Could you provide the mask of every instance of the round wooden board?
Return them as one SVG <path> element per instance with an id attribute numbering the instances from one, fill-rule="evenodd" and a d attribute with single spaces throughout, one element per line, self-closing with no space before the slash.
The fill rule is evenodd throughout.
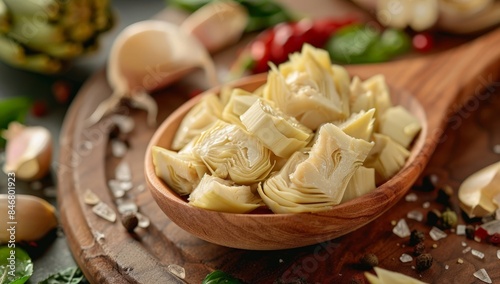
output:
<path id="1" fill-rule="evenodd" d="M 500 247 L 467 239 L 448 230 L 448 237 L 434 242 L 427 234 L 431 228 L 425 224 L 406 218 L 407 213 L 416 209 L 424 214 L 431 209 L 445 210 L 444 206 L 436 201 L 437 190 L 428 192 L 413 190 L 419 198 L 416 202 L 401 201 L 377 220 L 343 237 L 319 244 L 295 249 L 272 251 L 250 251 L 227 248 L 205 242 L 187 233 L 171 222 L 158 207 L 149 192 L 144 189 L 143 162 L 146 146 L 155 129 L 147 126 L 145 112 L 124 108 L 119 112 L 134 118 L 136 127 L 127 137 L 129 148 L 124 157 L 119 159 L 111 155 L 109 139 L 112 123 L 108 117 L 92 127 L 86 127 L 84 122 L 102 100 L 111 94 L 104 71 L 100 71 L 83 87 L 69 110 L 63 126 L 58 176 L 59 186 L 58 198 L 61 218 L 73 255 L 91 283 L 198 283 L 213 270 L 220 269 L 248 283 L 348 283 L 363 273 L 356 264 L 360 256 L 368 252 L 375 253 L 379 259 L 379 266 L 390 270 L 397 271 L 429 283 L 482 283 L 472 275 L 476 271 L 484 267 L 493 281 L 500 281 L 497 252 Z M 440 184 L 449 184 L 456 190 L 462 181 L 475 171 L 499 160 L 500 155 L 493 151 L 495 145 L 500 145 L 500 91 L 492 79 L 486 78 L 492 85 L 490 92 L 475 99 L 453 117 L 445 134 L 426 170 L 426 174 L 436 174 Z M 139 207 L 139 211 L 151 220 L 151 225 L 145 229 L 137 229 L 130 235 L 118 221 L 111 223 L 94 214 L 91 207 L 83 201 L 84 192 L 89 188 L 117 213 L 117 202 L 106 182 L 114 177 L 115 168 L 123 159 L 132 169 L 133 188 L 121 199 L 135 202 Z M 420 272 L 413 269 L 415 262 L 402 263 L 398 258 L 404 253 L 411 253 L 413 248 L 408 245 L 408 238 L 400 238 L 392 233 L 392 222 L 403 218 L 407 219 L 410 229 L 417 229 L 426 233 L 426 250 L 434 256 L 434 263 L 430 269 Z M 158 121 L 162 121 L 175 109 L 187 100 L 189 90 L 205 87 L 200 72 L 154 95 L 160 107 Z M 237 46 L 214 56 L 218 63 L 227 62 L 236 54 Z M 183 281 L 169 273 L 169 265 L 179 265 L 185 269 L 186 276 Z M 486 254 L 483 260 L 468 253 L 463 253 L 463 243 Z M 325 17 L 335 1 L 317 1 L 325 4 L 316 15 Z M 176 22 L 183 16 L 169 10 L 159 17 Z M 304 1 L 284 1 L 302 11 L 310 11 Z M 458 211 L 456 193 L 452 200 L 453 208 Z M 459 224 L 465 224 L 463 216 L 459 216 Z M 456 263 L 459 258 L 463 260 L 462 264 Z M 428 201 L 429 208 L 422 207 Z M 341 6 L 347 10 L 354 7 Z"/>

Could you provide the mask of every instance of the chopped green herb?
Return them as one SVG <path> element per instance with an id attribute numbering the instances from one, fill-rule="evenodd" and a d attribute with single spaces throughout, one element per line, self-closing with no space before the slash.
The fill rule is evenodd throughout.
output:
<path id="1" fill-rule="evenodd" d="M 84 281 L 84 276 L 81 270 L 77 267 L 71 267 L 51 275 L 46 279 L 40 282 L 39 284 L 77 284 L 82 283 L 83 279 Z"/>
<path id="2" fill-rule="evenodd" d="M 0 247 L 0 284 L 8 283 L 13 284 L 23 284 L 30 278 L 33 273 L 33 264 L 31 259 L 27 253 L 23 249 L 15 247 L 11 248 L 12 244 L 9 244 L 9 246 L 4 246 Z"/>
<path id="3" fill-rule="evenodd" d="M 216 270 L 209 274 L 208 274 L 202 282 L 202 284 L 241 284 L 243 283 L 239 280 L 231 276 L 224 272 L 219 270 Z"/>
<path id="4" fill-rule="evenodd" d="M 13 121 L 17 121 L 23 123 L 30 108 L 32 103 L 29 98 L 21 97 L 16 97 L 0 100 L 0 132 L 5 129 L 7 129 L 9 123 Z M 0 148 L 3 148 L 5 145 L 5 140 L 0 136 Z"/>

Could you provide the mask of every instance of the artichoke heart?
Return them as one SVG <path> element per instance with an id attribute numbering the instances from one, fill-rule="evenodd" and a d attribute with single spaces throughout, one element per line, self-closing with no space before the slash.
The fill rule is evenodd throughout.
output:
<path id="1" fill-rule="evenodd" d="M 191 155 L 183 154 L 156 146 L 152 147 L 152 156 L 155 169 L 156 175 L 162 179 L 175 191 L 180 195 L 187 195 L 191 193 L 199 182 L 205 173 L 209 173 L 207 167 L 199 160 L 198 160 Z"/>
<path id="2" fill-rule="evenodd" d="M 188 112 L 182 121 L 177 131 L 171 146 L 172 150 L 179 150 L 182 148 L 203 131 L 210 127 L 214 122 L 220 119 L 223 110 L 223 106 L 216 94 L 210 93 L 201 98 L 200 102 Z"/>
<path id="3" fill-rule="evenodd" d="M 256 136 L 278 157 L 287 158 L 296 151 L 306 146 L 313 136 L 313 132 L 309 129 L 300 123 L 293 117 L 291 117 L 274 108 L 267 102 L 262 99 L 258 99 L 240 118 L 243 124 L 249 132 Z"/>
<path id="4" fill-rule="evenodd" d="M 380 124 L 380 133 L 388 136 L 401 145 L 406 148 L 407 148 L 421 129 L 421 125 L 418 119 L 401 106 L 396 106 L 388 109 L 381 119 Z"/>
<path id="5" fill-rule="evenodd" d="M 374 117 L 375 109 L 371 109 L 367 111 L 361 111 L 360 113 L 354 114 L 347 120 L 339 125 L 339 126 L 344 132 L 350 136 L 358 139 L 362 139 L 370 142 L 371 137 L 373 133 L 374 123 Z"/>
<path id="6" fill-rule="evenodd" d="M 234 89 L 229 97 L 228 101 L 224 108 L 222 112 L 222 118 L 224 121 L 244 127 L 240 119 L 240 116 L 247 111 L 250 107 L 250 106 L 260 97 L 249 92 L 245 91 L 241 89 Z"/>
<path id="7" fill-rule="evenodd" d="M 385 76 L 381 75 L 376 75 L 362 82 L 362 86 L 373 94 L 375 102 L 375 107 L 377 111 L 375 115 L 376 117 L 376 127 L 381 118 L 384 114 L 392 105 L 389 88 L 385 80 Z"/>
<path id="8" fill-rule="evenodd" d="M 253 192 L 250 186 L 238 185 L 231 181 L 226 180 L 206 174 L 203 177 L 198 185 L 190 195 L 188 199 L 189 203 L 193 206 L 209 210 L 232 213 L 246 213 L 256 209 L 262 204 L 262 200 Z"/>
<path id="9" fill-rule="evenodd" d="M 295 170 L 298 164 L 302 162 L 308 158 L 308 153 L 301 151 L 297 151 L 289 158 L 287 162 L 279 172 L 275 173 L 264 182 L 259 184 L 258 191 L 265 204 L 275 213 L 289 213 L 312 212 L 323 211 L 328 209 L 337 204 L 332 198 L 315 188 L 304 188 L 298 187 L 290 181 L 290 176 Z"/>
<path id="10" fill-rule="evenodd" d="M 361 110 L 367 111 L 371 109 L 376 107 L 375 97 L 372 91 L 368 90 L 364 87 L 362 82 L 359 77 L 355 76 L 352 81 L 350 85 L 350 104 L 351 112 L 357 113 L 363 111 Z"/>
<path id="11" fill-rule="evenodd" d="M 371 192 L 376 188 L 375 171 L 373 168 L 367 168 L 361 165 L 355 172 L 348 184 L 343 197 L 342 202 L 343 203 L 365 194 Z"/>
<path id="12" fill-rule="evenodd" d="M 408 150 L 387 136 L 379 133 L 374 133 L 373 137 L 374 139 L 375 145 L 364 165 L 367 167 L 374 168 L 377 175 L 377 184 L 378 184 L 387 180 L 397 173 L 404 165 L 410 154 Z"/>
<path id="13" fill-rule="evenodd" d="M 279 66 L 279 71 L 274 65 L 268 75 L 268 80 L 263 93 L 264 98 L 276 103 L 276 107 L 280 109 L 286 114 L 294 117 L 300 122 L 310 129 L 315 130 L 322 124 L 333 121 L 346 119 L 349 115 L 349 93 L 343 93 L 348 89 L 344 87 L 338 87 L 335 81 L 335 75 L 329 59 L 323 50 L 316 49 L 309 45 L 304 45 L 302 53 L 290 55 L 290 61 Z M 346 75 L 339 71 L 339 78 Z"/>
<path id="14" fill-rule="evenodd" d="M 297 165 L 295 172 L 291 175 L 291 181 L 298 186 L 302 188 L 315 188 L 333 198 L 337 204 L 341 202 L 345 190 L 352 176 L 358 167 L 362 165 L 364 161 L 370 152 L 374 144 L 361 139 L 353 138 L 346 134 L 339 128 L 332 123 L 327 123 L 320 128 L 317 140 L 312 147 L 308 158 L 303 162 Z"/>
<path id="15" fill-rule="evenodd" d="M 237 125 L 228 124 L 220 119 L 199 136 L 193 145 L 193 153 L 206 164 L 212 175 L 224 179 L 230 179 L 239 184 L 251 184 L 265 179 L 271 171 L 273 167 L 270 150 L 266 148 L 260 140 Z"/>

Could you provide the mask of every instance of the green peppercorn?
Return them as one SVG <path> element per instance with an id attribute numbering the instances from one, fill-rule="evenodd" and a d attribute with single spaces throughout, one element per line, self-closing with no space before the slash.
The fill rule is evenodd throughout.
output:
<path id="1" fill-rule="evenodd" d="M 416 257 L 416 268 L 418 271 L 422 271 L 427 269 L 431 267 L 433 262 L 433 258 L 431 254 L 427 253 L 425 253 Z"/>
<path id="2" fill-rule="evenodd" d="M 365 254 L 359 261 L 360 264 L 363 269 L 370 269 L 378 265 L 379 263 L 378 258 L 375 254 L 371 253 L 367 253 L 369 254 Z"/>
<path id="3" fill-rule="evenodd" d="M 457 214 L 454 211 L 450 210 L 446 210 L 446 211 L 442 213 L 441 220 L 442 218 L 442 224 L 441 224 L 443 228 L 447 229 L 456 227 L 458 220 Z"/>
<path id="4" fill-rule="evenodd" d="M 425 239 L 425 235 L 423 232 L 416 230 L 412 230 L 410 237 L 409 245 L 414 246 L 424 241 Z"/>

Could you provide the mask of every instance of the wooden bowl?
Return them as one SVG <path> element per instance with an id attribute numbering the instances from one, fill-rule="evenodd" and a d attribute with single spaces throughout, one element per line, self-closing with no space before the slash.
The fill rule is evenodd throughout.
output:
<path id="1" fill-rule="evenodd" d="M 348 233 L 366 224 L 379 216 L 397 202 L 405 193 L 413 180 L 408 181 L 405 176 L 415 176 L 411 167 L 406 167 L 399 175 L 401 179 L 393 179 L 384 184 L 371 193 L 337 206 L 327 211 L 315 213 L 287 214 L 239 214 L 215 212 L 191 206 L 160 179 L 156 176 L 150 152 L 153 146 L 169 148 L 179 125 L 186 114 L 200 99 L 203 93 L 183 105 L 169 116 L 156 131 L 149 144 L 146 152 L 145 173 L 148 186 L 154 198 L 160 207 L 169 218 L 180 227 L 194 235 L 209 242 L 233 248 L 260 250 L 285 249 L 304 246 L 321 242 L 335 238 Z M 423 110 L 413 97 L 406 92 L 392 92 L 398 94 L 392 98 L 396 104 L 401 104 L 415 115 L 423 122 L 425 117 Z M 232 85 L 252 92 L 266 82 L 266 74 L 261 74 L 239 80 Z M 409 164 L 422 147 L 423 140 L 419 138 L 413 147 L 412 154 L 408 161 Z M 217 88 L 204 92 L 219 92 Z M 425 124 L 422 133 L 426 132 Z"/>

